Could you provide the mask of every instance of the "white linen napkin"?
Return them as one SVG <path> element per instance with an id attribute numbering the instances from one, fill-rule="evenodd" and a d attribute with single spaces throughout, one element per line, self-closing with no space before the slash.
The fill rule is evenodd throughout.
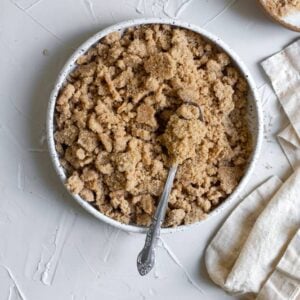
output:
<path id="1" fill-rule="evenodd" d="M 274 270 L 290 241 L 300 227 L 300 167 L 286 180 L 276 193 L 256 220 L 254 225 L 246 241 L 243 246 L 233 267 L 225 282 L 225 288 L 235 293 L 258 293 L 266 280 Z"/>
<path id="2" fill-rule="evenodd" d="M 278 140 L 292 167 L 296 169 L 300 167 L 300 40 L 298 40 L 283 50 L 262 62 L 262 66 L 269 77 L 276 94 L 284 110 L 290 121 L 290 124 L 283 131 L 278 134 Z M 291 300 L 300 299 L 300 230 L 299 230 L 288 247 L 284 255 L 281 259 L 275 270 L 264 285 L 257 298 L 258 300 L 273 299 Z"/>
<path id="3" fill-rule="evenodd" d="M 262 66 L 270 79 L 275 92 L 291 124 L 280 133 L 278 135 L 278 140 L 291 165 L 295 169 L 300 163 L 300 39 L 286 48 L 262 62 Z"/>
<path id="4" fill-rule="evenodd" d="M 248 294 L 257 295 L 264 284 L 275 269 L 290 241 L 300 227 L 300 167 L 290 177 L 283 185 L 278 178 L 274 177 L 271 178 L 259 187 L 241 202 L 225 222 L 208 247 L 206 251 L 205 260 L 207 270 L 212 280 L 230 293 L 235 294 Z M 300 258 L 298 255 L 297 258 L 300 264 Z M 272 298 L 264 298 L 269 300 Z"/>
<path id="5" fill-rule="evenodd" d="M 292 240 L 276 268 L 257 296 L 257 300 L 264 300 L 268 299 L 277 300 L 293 300 L 300 299 L 300 234 L 300 230 L 298 230 L 296 234 Z"/>
<path id="6" fill-rule="evenodd" d="M 207 248 L 205 258 L 206 267 L 210 277 L 215 283 L 225 289 L 225 283 L 228 276 L 237 259 L 242 248 L 257 218 L 270 200 L 282 184 L 281 180 L 277 177 L 273 176 L 257 188 L 240 203 L 230 215 L 219 230 Z"/>

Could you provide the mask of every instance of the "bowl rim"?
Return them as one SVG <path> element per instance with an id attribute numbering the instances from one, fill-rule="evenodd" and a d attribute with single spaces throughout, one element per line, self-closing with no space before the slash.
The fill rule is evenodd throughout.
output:
<path id="1" fill-rule="evenodd" d="M 134 19 L 121 22 L 102 29 L 88 39 L 76 49 L 66 62 L 58 75 L 48 103 L 46 126 L 47 140 L 48 148 L 51 160 L 57 175 L 67 191 L 76 202 L 95 217 L 100 220 L 119 229 L 129 232 L 144 233 L 147 231 L 148 227 L 124 224 L 105 215 L 99 211 L 90 204 L 77 195 L 70 193 L 64 185 L 66 177 L 62 166 L 59 161 L 59 156 L 55 148 L 54 133 L 54 115 L 57 96 L 76 60 L 92 46 L 109 33 L 125 29 L 130 27 L 149 24 L 166 24 L 181 27 L 198 33 L 224 51 L 230 56 L 248 82 L 253 99 L 257 119 L 256 122 L 256 138 L 253 151 L 245 173 L 235 190 L 216 208 L 211 212 L 207 218 L 192 224 L 182 225 L 172 228 L 162 228 L 160 233 L 173 233 L 193 228 L 210 219 L 228 206 L 233 200 L 237 198 L 239 194 L 249 180 L 260 152 L 263 138 L 263 120 L 261 103 L 258 94 L 255 83 L 250 74 L 247 68 L 235 52 L 225 43 L 221 39 L 198 26 L 190 24 L 186 22 L 171 19 L 161 18 L 144 18 L 140 19 Z"/>

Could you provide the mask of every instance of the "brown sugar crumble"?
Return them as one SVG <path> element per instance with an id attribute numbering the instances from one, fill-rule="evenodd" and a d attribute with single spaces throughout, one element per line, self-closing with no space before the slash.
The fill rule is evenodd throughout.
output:
<path id="1" fill-rule="evenodd" d="M 57 99 L 55 116 L 56 128 L 54 136 L 61 163 L 67 174 L 66 186 L 73 193 L 79 195 L 104 214 L 123 223 L 148 226 L 154 213 L 167 176 L 168 169 L 174 162 L 179 165 L 170 198 L 164 227 L 193 223 L 203 219 L 232 193 L 242 176 L 252 150 L 251 135 L 246 122 L 248 85 L 228 56 L 198 34 L 191 31 L 167 25 L 146 25 L 127 29 L 121 37 L 118 32 L 112 33 L 101 40 L 77 60 L 77 66 L 69 76 Z"/>
<path id="2" fill-rule="evenodd" d="M 175 114 L 171 116 L 167 124 L 164 134 L 160 138 L 161 142 L 167 149 L 170 157 L 171 163 L 176 165 L 181 164 L 188 159 L 192 159 L 197 156 L 197 151 L 203 139 L 206 135 L 206 127 L 203 122 L 199 121 L 199 110 L 193 106 L 182 104 L 178 109 Z"/>
<path id="3" fill-rule="evenodd" d="M 265 4 L 268 10 L 275 15 L 277 15 L 281 17 L 285 16 L 294 11 L 300 10 L 300 0 L 265 0 Z"/>

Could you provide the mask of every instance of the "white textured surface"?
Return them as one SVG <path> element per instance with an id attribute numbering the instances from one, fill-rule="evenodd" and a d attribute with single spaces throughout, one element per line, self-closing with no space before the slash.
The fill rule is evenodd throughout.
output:
<path id="1" fill-rule="evenodd" d="M 147 16 L 165 16 L 176 17 L 204 27 L 224 40 L 239 54 L 253 74 L 262 97 L 265 111 L 265 142 L 263 146 L 263 153 L 245 193 L 274 173 L 283 179 L 292 171 L 274 136 L 288 123 L 258 63 L 299 36 L 269 21 L 260 10 L 255 1 L 211 0 L 109 0 L 0 0 L 0 98 L 0 188 L 2 193 L 0 203 L 0 299 L 48 300 L 139 299 L 232 299 L 210 281 L 203 266 L 203 253 L 207 243 L 235 203 L 220 214 L 192 230 L 162 237 L 163 241 L 158 249 L 156 269 L 147 277 L 141 279 L 136 270 L 136 256 L 143 244 L 145 237 L 119 231 L 94 219 L 75 204 L 66 193 L 56 177 L 46 151 L 44 141 L 44 130 L 47 101 L 55 79 L 64 62 L 77 46 L 100 29 L 119 21 Z"/>

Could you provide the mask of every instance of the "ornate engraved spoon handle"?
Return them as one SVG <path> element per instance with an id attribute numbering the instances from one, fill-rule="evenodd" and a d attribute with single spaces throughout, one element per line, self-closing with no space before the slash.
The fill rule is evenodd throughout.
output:
<path id="1" fill-rule="evenodd" d="M 177 165 L 175 165 L 170 168 L 167 179 L 162 194 L 160 198 L 159 203 L 152 221 L 147 233 L 144 247 L 139 254 L 137 258 L 137 266 L 139 273 L 143 276 L 147 274 L 153 267 L 155 263 L 155 250 L 160 233 L 161 224 L 163 223 L 165 216 L 169 196 L 173 183 L 177 170 Z"/>

